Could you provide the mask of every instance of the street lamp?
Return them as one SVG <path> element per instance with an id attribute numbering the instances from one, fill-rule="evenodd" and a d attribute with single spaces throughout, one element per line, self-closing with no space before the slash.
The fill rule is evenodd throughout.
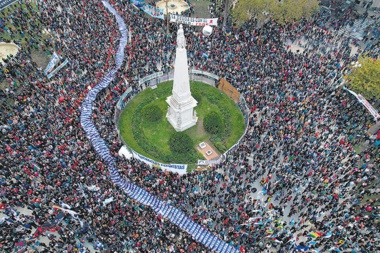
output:
<path id="1" fill-rule="evenodd" d="M 169 31 L 169 17 L 168 4 L 169 0 L 165 0 L 166 6 L 166 17 L 167 25 L 166 23 L 167 28 L 166 32 L 168 35 Z"/>

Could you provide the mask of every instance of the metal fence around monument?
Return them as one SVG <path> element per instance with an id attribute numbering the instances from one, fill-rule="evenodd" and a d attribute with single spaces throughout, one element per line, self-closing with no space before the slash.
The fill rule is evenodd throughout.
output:
<path id="1" fill-rule="evenodd" d="M 233 152 L 241 145 L 242 141 L 246 134 L 248 129 L 249 119 L 249 113 L 250 111 L 247 105 L 244 97 L 240 95 L 239 101 L 237 104 L 242 112 L 243 114 L 245 125 L 245 129 L 244 133 L 238 141 L 234 145 L 221 155 L 218 159 L 212 160 L 198 160 L 198 163 L 195 165 L 204 166 L 213 165 L 218 164 L 222 162 Z M 115 108 L 114 120 L 119 138 L 122 142 L 125 147 L 132 153 L 132 151 L 139 154 L 129 146 L 123 139 L 120 134 L 119 125 L 119 121 L 121 113 L 125 107 L 132 98 L 139 93 L 129 88 L 128 90 L 121 95 L 119 99 Z M 189 73 L 189 77 L 191 81 L 196 81 L 208 84 L 216 88 L 216 82 L 219 81 L 219 77 L 211 73 L 200 71 L 195 71 L 199 73 L 194 73 L 190 68 Z M 172 71 L 159 77 L 155 77 L 143 83 L 140 87 L 140 91 L 167 81 L 172 81 L 174 78 L 174 71 Z"/>

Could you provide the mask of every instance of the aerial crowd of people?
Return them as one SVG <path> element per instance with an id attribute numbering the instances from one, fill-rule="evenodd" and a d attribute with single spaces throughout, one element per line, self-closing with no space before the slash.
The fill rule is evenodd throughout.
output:
<path id="1" fill-rule="evenodd" d="M 118 97 L 130 86 L 136 94 L 142 89 L 137 80 L 158 71 L 170 72 L 175 58 L 177 24 L 171 24 L 169 35 L 165 30 L 165 21 L 149 18 L 127 1 L 113 0 L 111 4 L 125 20 L 132 37 L 126 49 L 127 56 L 112 85 L 99 95 L 93 105 L 93 121 L 115 157 L 120 172 L 128 179 L 183 212 L 241 252 L 376 252 L 380 250 L 379 209 L 380 186 L 379 175 L 380 154 L 376 139 L 365 133 L 375 121 L 362 105 L 350 94 L 339 87 L 343 74 L 362 52 L 352 52 L 352 39 L 338 37 L 333 31 L 343 25 L 337 21 L 331 27 L 317 16 L 297 23 L 279 24 L 272 20 L 262 23 L 252 19 L 239 27 L 228 29 L 215 27 L 212 35 L 205 38 L 197 27 L 184 26 L 190 67 L 213 73 L 228 80 L 245 98 L 250 109 L 249 128 L 238 148 L 221 163 L 203 171 L 194 171 L 183 176 L 151 167 L 134 159 L 127 160 L 117 155 L 122 145 L 116 130 L 113 114 Z M 148 208 L 129 198 L 112 184 L 105 164 L 95 152 L 80 124 L 80 107 L 85 96 L 115 64 L 114 57 L 120 35 L 115 19 L 99 1 L 46 1 L 38 1 L 38 11 L 28 2 L 22 4 L 39 22 L 30 23 L 30 17 L 20 14 L 19 8 L 8 8 L 2 11 L 1 24 L 12 23 L 18 31 L 29 34 L 15 57 L 7 60 L 0 73 L 7 85 L 1 97 L 0 178 L 0 225 L 0 249 L 9 252 L 18 247 L 39 252 L 86 252 L 172 252 L 211 252 L 207 248 Z M 55 52 L 71 62 L 49 80 L 30 54 L 36 47 Z M 373 48 L 365 53 L 374 58 L 379 58 L 379 48 Z M 78 213 L 74 217 L 56 206 Z M 66 215 L 60 222 L 55 223 L 62 212 Z M 302 46 L 300 51 L 291 50 L 294 45 Z M 43 236 L 49 236 L 48 242 L 40 241 Z M 47 34 L 41 34 L 42 26 Z"/>

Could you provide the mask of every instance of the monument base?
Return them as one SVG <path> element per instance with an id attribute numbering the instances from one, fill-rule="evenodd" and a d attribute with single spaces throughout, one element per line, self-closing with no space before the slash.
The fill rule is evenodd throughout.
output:
<path id="1" fill-rule="evenodd" d="M 169 122 L 177 132 L 181 132 L 190 128 L 196 125 L 198 118 L 198 117 L 193 118 L 191 121 L 186 122 L 186 124 L 178 124 L 178 119 L 173 118 L 169 116 L 169 112 L 166 117 L 167 118 Z"/>
<path id="2" fill-rule="evenodd" d="M 195 111 L 194 112 L 194 108 L 197 104 L 197 101 L 192 97 L 186 101 L 181 103 L 179 103 L 172 97 L 174 96 L 171 96 L 167 98 L 166 102 L 168 103 L 169 107 L 168 112 L 166 116 L 169 122 L 177 132 L 180 132 L 185 130 L 195 125 L 196 125 L 198 118 Z"/>

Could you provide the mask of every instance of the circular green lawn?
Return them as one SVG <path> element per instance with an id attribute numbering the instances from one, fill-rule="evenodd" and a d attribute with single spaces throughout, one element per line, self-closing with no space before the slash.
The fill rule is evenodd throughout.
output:
<path id="1" fill-rule="evenodd" d="M 245 129 L 244 119 L 241 111 L 234 101 L 221 91 L 209 85 L 198 82 L 191 82 L 191 88 L 192 96 L 199 102 L 195 108 L 198 118 L 197 125 L 183 131 L 190 136 L 194 144 L 194 148 L 185 154 L 174 153 L 170 151 L 169 140 L 171 135 L 176 132 L 166 118 L 166 114 L 168 109 L 168 105 L 165 101 L 167 97 L 171 95 L 173 82 L 171 81 L 159 84 L 156 89 L 146 89 L 137 95 L 127 104 L 120 117 L 118 126 L 122 138 L 127 145 L 138 153 L 162 163 L 179 163 L 196 164 L 198 159 L 205 159 L 201 153 L 195 147 L 201 142 L 206 141 L 216 150 L 223 153 L 236 143 L 243 134 Z M 223 120 L 222 133 L 212 135 L 206 132 L 203 127 L 203 119 L 210 111 L 215 111 L 221 115 Z M 143 116 L 152 109 L 163 112 L 159 119 L 148 120 Z"/>

